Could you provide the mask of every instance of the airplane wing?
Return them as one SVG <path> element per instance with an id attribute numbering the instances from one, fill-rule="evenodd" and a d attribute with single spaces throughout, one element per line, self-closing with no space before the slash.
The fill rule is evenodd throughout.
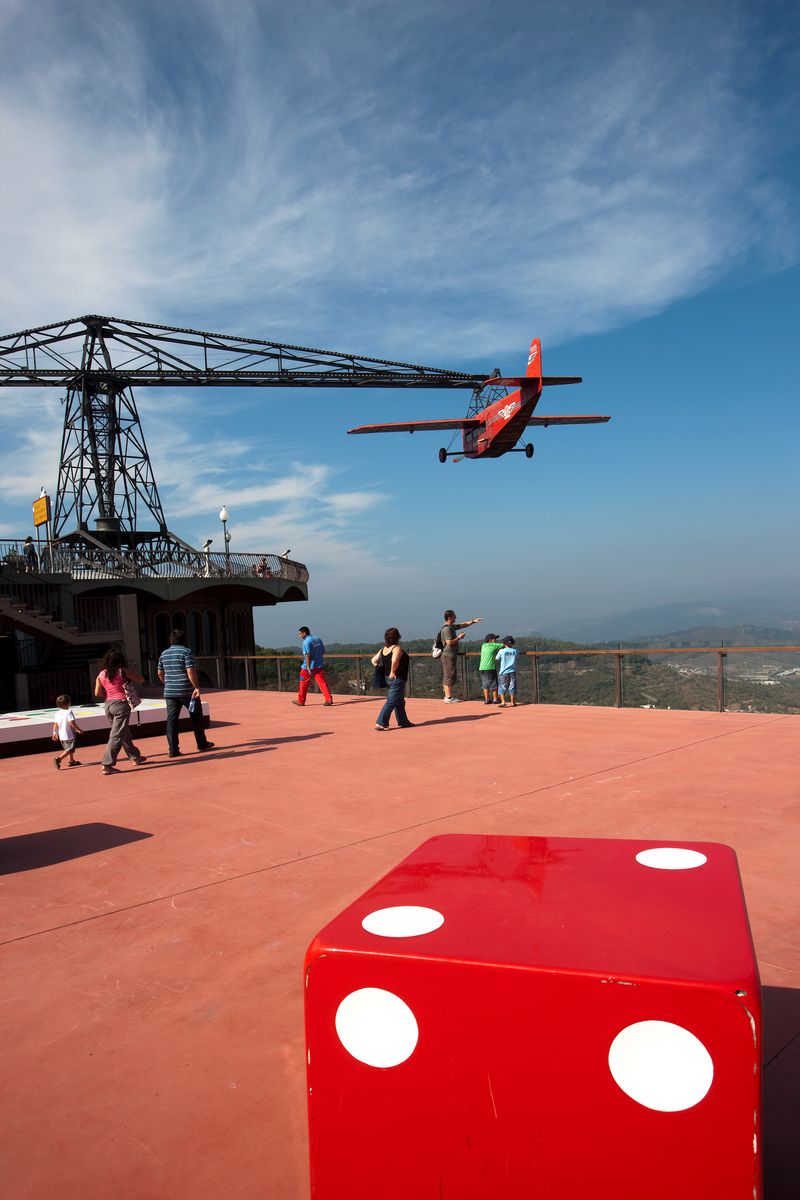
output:
<path id="1" fill-rule="evenodd" d="M 363 426 L 348 430 L 348 434 L 364 434 L 394 432 L 405 432 L 466 429 L 475 428 L 483 424 L 478 418 L 460 418 L 429 421 L 414 421 L 410 422 Z"/>
<path id="2" fill-rule="evenodd" d="M 528 419 L 527 426 L 569 425 L 598 423 L 604 423 L 610 421 L 610 416 L 598 415 L 566 415 L 562 416 L 536 416 Z"/>
<path id="3" fill-rule="evenodd" d="M 530 385 L 537 382 L 533 377 L 494 377 L 486 380 L 482 387 L 493 385 L 505 386 L 518 388 L 525 384 Z M 566 385 L 582 383 L 582 377 L 543 377 L 541 381 L 543 386 Z"/>

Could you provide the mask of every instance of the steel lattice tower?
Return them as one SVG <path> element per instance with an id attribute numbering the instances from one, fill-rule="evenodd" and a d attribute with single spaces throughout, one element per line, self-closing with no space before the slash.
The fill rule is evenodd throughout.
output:
<path id="1" fill-rule="evenodd" d="M 200 387 L 431 388 L 470 389 L 476 394 L 486 376 L 176 327 L 161 326 L 93 314 L 0 337 L 0 387 L 57 387 L 65 389 L 65 414 L 54 520 L 54 537 L 83 549 L 95 560 L 104 554 L 122 568 L 132 561 L 139 570 L 157 569 L 165 561 L 204 565 L 199 552 L 168 531 L 133 392 L 134 387 Z"/>
<path id="2" fill-rule="evenodd" d="M 168 532 L 133 393 L 130 389 L 98 388 L 90 383 L 82 388 L 74 387 L 67 390 L 60 464 L 54 518 L 54 536 L 58 538 L 69 532 L 71 518 L 77 531 L 88 531 L 93 517 L 96 531 L 112 541 L 137 542 L 150 541 Z"/>

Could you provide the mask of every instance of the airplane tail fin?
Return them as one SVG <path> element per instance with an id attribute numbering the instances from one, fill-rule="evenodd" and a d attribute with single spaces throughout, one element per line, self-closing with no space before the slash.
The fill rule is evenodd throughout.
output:
<path id="1" fill-rule="evenodd" d="M 542 375 L 541 344 L 540 339 L 534 338 L 531 343 L 527 363 L 526 378 L 534 381 L 538 390 L 541 386 Z"/>

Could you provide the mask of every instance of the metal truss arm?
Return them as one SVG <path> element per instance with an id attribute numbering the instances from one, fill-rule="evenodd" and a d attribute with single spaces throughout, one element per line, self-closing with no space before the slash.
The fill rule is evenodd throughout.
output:
<path id="1" fill-rule="evenodd" d="M 82 388 L 88 375 L 94 389 L 102 386 L 116 392 L 131 386 L 318 387 L 473 389 L 480 386 L 491 372 L 474 374 L 311 348 L 100 316 L 85 316 L 55 325 L 28 330 L 0 338 L 0 387 L 33 387 Z"/>

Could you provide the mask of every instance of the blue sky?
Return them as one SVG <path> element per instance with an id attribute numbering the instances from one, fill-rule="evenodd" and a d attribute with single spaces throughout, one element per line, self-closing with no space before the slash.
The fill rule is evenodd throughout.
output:
<path id="1" fill-rule="evenodd" d="M 262 611 L 256 631 L 265 645 L 290 642 L 301 618 L 331 640 L 372 638 L 391 623 L 409 636 L 433 633 L 445 605 L 513 632 L 554 630 L 560 620 L 673 601 L 791 593 L 800 583 L 796 546 L 800 241 L 797 224 L 800 19 L 790 3 L 428 3 L 188 0 L 103 4 L 103 18 L 79 3 L 0 0 L 0 215 L 4 236 L 0 327 L 8 332 L 91 311 L 462 369 L 521 371 L 531 336 L 542 337 L 545 372 L 583 374 L 582 387 L 545 393 L 542 410 L 611 413 L 609 426 L 542 430 L 535 458 L 437 464 L 438 435 L 346 438 L 345 429 L 364 422 L 460 415 L 466 396 L 431 392 L 140 392 L 137 398 L 169 525 L 195 544 L 220 533 L 217 512 L 226 503 L 236 549 L 292 553 L 311 568 L 311 603 Z M 31 502 L 42 484 L 55 489 L 61 417 L 57 395 L 5 392 L 0 410 L 0 538 L 27 531 Z"/>

